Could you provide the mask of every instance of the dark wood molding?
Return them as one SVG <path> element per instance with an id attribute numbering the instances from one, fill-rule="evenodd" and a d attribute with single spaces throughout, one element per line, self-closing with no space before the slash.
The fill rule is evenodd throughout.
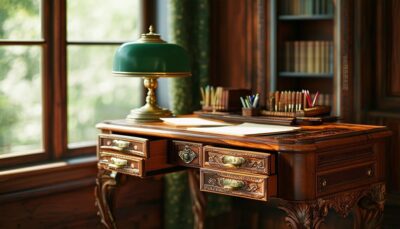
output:
<path id="1" fill-rule="evenodd" d="M 52 119 L 50 135 L 52 138 L 52 151 L 55 153 L 52 155 L 54 159 L 60 159 L 67 151 L 67 144 L 68 140 L 67 133 L 68 128 L 67 123 L 67 58 L 66 35 L 67 37 L 66 28 L 66 0 L 61 0 L 56 2 L 52 2 L 53 6 L 53 21 L 51 29 L 52 33 L 52 37 L 51 41 L 53 49 L 53 53 L 52 56 L 54 61 L 53 66 L 53 84 L 51 88 L 53 89 L 52 112 L 53 116 Z"/>
<path id="2" fill-rule="evenodd" d="M 341 70 L 339 75 L 341 78 L 340 82 L 341 82 L 340 88 L 341 92 L 340 101 L 341 112 L 341 117 L 344 122 L 352 122 L 354 119 L 353 115 L 354 113 L 353 107 L 354 91 L 354 82 L 353 71 L 354 65 L 353 61 L 354 51 L 353 52 L 354 46 L 353 40 L 354 38 L 354 0 L 350 0 L 346 1 L 341 1 L 340 8 L 340 23 L 341 21 L 340 30 L 340 54 Z"/>
<path id="3" fill-rule="evenodd" d="M 140 10 L 141 16 L 140 14 L 141 19 L 140 28 L 140 34 L 145 33 L 149 32 L 148 31 L 149 26 L 151 25 L 155 26 L 156 22 L 156 10 L 155 6 L 156 6 L 155 0 L 143 0 L 140 2 L 141 8 L 141 12 Z M 157 32 L 157 27 L 156 30 Z"/>
<path id="4" fill-rule="evenodd" d="M 93 155 L 92 157 L 85 157 L 78 159 L 73 159 L 27 167 L 16 169 L 0 171 L 0 203 L 15 201 L 36 196 L 47 195 L 54 192 L 62 191 L 69 188 L 76 188 L 89 185 L 94 185 L 94 177 L 96 173 L 96 159 Z M 88 181 L 92 179 L 92 183 Z"/>

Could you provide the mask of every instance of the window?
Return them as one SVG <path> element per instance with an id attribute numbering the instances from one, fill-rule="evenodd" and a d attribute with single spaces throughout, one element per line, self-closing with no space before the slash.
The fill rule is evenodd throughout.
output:
<path id="1" fill-rule="evenodd" d="M 2 167 L 43 160 L 94 152 L 96 136 L 95 123 L 105 119 L 124 118 L 129 110 L 140 105 L 142 98 L 136 92 L 143 89 L 139 79 L 111 77 L 112 58 L 115 50 L 121 43 L 137 39 L 144 26 L 145 20 L 142 11 L 149 7 L 140 0 L 109 0 L 100 2 L 95 0 L 61 0 L 57 1 L 45 0 L 2 0 L 0 6 L 0 166 Z"/>

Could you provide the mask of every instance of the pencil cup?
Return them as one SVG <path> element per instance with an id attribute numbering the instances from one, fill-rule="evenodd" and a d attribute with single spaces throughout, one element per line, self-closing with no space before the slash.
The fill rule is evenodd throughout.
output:
<path id="1" fill-rule="evenodd" d="M 242 116 L 258 116 L 259 114 L 259 108 L 248 108 L 242 107 Z"/>

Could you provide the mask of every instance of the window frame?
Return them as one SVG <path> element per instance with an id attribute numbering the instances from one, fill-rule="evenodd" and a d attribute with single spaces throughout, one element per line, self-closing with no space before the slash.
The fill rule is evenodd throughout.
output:
<path id="1" fill-rule="evenodd" d="M 17 45 L 30 46 L 39 44 L 42 49 L 42 107 L 43 111 L 42 120 L 42 136 L 43 150 L 33 153 L 13 153 L 0 155 L 0 168 L 5 169 L 28 164 L 48 162 L 73 157 L 87 155 L 94 155 L 96 151 L 96 145 L 86 145 L 68 144 L 68 121 L 67 66 L 67 49 L 68 45 L 119 45 L 124 42 L 84 41 L 67 41 L 67 0 L 42 0 L 42 13 L 41 17 L 42 29 L 42 39 L 34 40 L 0 40 L 0 46 Z M 155 20 L 155 0 L 140 0 L 140 34 L 147 30 L 147 25 L 154 24 Z"/>

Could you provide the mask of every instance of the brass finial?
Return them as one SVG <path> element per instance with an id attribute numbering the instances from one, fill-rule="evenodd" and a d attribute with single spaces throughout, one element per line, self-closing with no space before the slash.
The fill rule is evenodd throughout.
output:
<path id="1" fill-rule="evenodd" d="M 152 34 L 153 34 L 153 30 L 154 32 L 153 28 L 154 30 L 153 25 L 150 25 L 149 28 L 149 33 Z"/>
<path id="2" fill-rule="evenodd" d="M 161 39 L 159 34 L 155 33 L 154 31 L 154 27 L 155 26 L 151 25 L 149 27 L 149 32 L 144 34 L 142 34 L 140 39 L 135 42 L 138 43 L 167 43 Z"/>

